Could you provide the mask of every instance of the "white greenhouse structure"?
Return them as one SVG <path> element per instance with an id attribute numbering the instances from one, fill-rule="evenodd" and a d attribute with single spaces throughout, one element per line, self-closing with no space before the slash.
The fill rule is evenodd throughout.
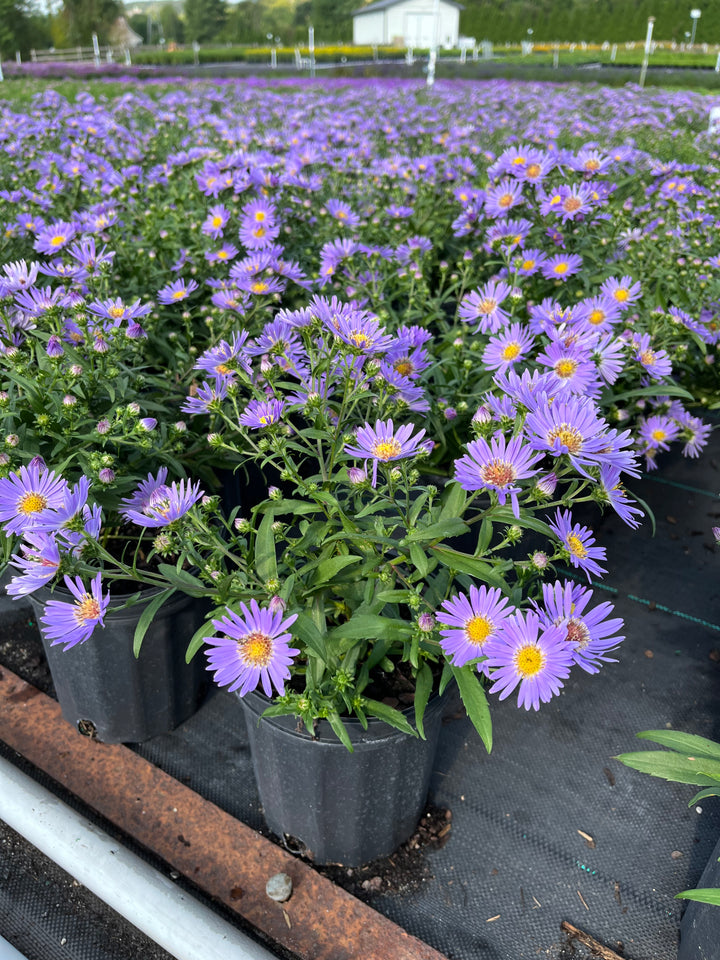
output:
<path id="1" fill-rule="evenodd" d="M 452 0 L 374 0 L 376 1 L 353 12 L 353 42 L 357 45 L 390 45 L 420 48 L 429 48 L 437 44 L 444 47 L 454 47 L 458 45 L 459 31 L 459 15 L 463 5 Z"/>

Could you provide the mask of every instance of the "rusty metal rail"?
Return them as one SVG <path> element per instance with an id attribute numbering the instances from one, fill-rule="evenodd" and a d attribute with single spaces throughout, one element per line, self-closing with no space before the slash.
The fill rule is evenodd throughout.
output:
<path id="1" fill-rule="evenodd" d="M 2 666 L 0 670 L 0 739 L 125 833 L 190 880 L 209 897 L 220 902 L 255 927 L 267 939 L 305 960 L 443 960 L 443 956 L 313 870 L 124 746 L 103 744 L 83 737 L 62 719 L 58 704 Z M 293 881 L 292 897 L 284 903 L 272 901 L 265 892 L 266 881 L 276 873 L 286 873 Z"/>

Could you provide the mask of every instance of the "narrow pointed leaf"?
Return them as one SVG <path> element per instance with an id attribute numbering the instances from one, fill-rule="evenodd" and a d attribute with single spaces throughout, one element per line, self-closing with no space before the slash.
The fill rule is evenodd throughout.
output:
<path id="1" fill-rule="evenodd" d="M 459 691 L 468 716 L 481 738 L 489 754 L 492 749 L 492 723 L 487 698 L 478 673 L 474 668 L 462 667 L 464 668 L 452 667 L 452 672 L 458 685 Z"/>
<path id="2" fill-rule="evenodd" d="M 648 740 L 687 756 L 704 757 L 720 761 L 720 744 L 701 736 L 689 734 L 673 730 L 650 730 L 636 733 L 637 738 Z"/>
<path id="3" fill-rule="evenodd" d="M 133 651 L 135 658 L 139 656 L 143 639 L 150 625 L 161 606 L 175 593 L 175 588 L 159 592 L 145 607 L 139 619 L 134 632 Z"/>
<path id="4" fill-rule="evenodd" d="M 676 898 L 693 900 L 702 903 L 720 906 L 720 888 L 697 888 L 699 889 L 684 891 L 675 895 Z"/>

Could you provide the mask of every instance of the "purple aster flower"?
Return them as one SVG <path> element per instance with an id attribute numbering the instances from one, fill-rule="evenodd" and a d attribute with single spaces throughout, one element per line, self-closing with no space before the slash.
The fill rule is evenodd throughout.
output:
<path id="1" fill-rule="evenodd" d="M 206 381 L 198 387 L 193 395 L 187 397 L 180 410 L 193 415 L 208 413 L 214 407 L 218 408 L 227 396 L 227 382 L 217 379 L 214 385 Z"/>
<path id="2" fill-rule="evenodd" d="M 203 234 L 208 235 L 214 239 L 218 239 L 223 236 L 223 231 L 230 217 L 230 213 L 223 204 L 211 206 L 206 219 L 202 224 L 201 231 Z"/>
<path id="3" fill-rule="evenodd" d="M 617 634 L 625 626 L 621 618 L 608 619 L 614 610 L 614 606 L 606 601 L 593 608 L 586 609 L 593 595 L 593 591 L 581 585 L 566 581 L 542 585 L 544 609 L 538 611 L 542 625 L 554 624 L 565 632 L 564 640 L 570 650 L 574 662 L 589 674 L 596 674 L 602 662 L 617 662 L 606 654 L 616 648 L 625 637 Z"/>
<path id="4" fill-rule="evenodd" d="M 161 499 L 166 496 L 168 488 L 166 482 L 168 471 L 167 467 L 160 467 L 156 477 L 149 473 L 147 479 L 140 482 L 131 496 L 121 501 L 119 505 L 121 509 L 132 509 L 142 512 L 152 505 L 156 498 Z"/>
<path id="5" fill-rule="evenodd" d="M 455 461 L 455 479 L 463 489 L 470 491 L 483 489 L 495 491 L 501 504 L 505 503 L 509 494 L 514 516 L 519 518 L 519 506 L 517 496 L 521 489 L 517 481 L 535 475 L 539 470 L 533 469 L 533 465 L 543 458 L 543 454 L 534 452 L 521 436 L 513 437 L 508 443 L 499 431 L 491 439 L 489 444 L 485 438 L 479 438 L 467 444 L 467 453 L 461 458 Z"/>
<path id="6" fill-rule="evenodd" d="M 279 695 L 284 695 L 284 683 L 290 676 L 289 668 L 294 658 L 300 651 L 289 646 L 292 636 L 289 629 L 298 616 L 294 614 L 283 618 L 283 611 L 272 612 L 268 609 L 260 608 L 256 600 L 251 598 L 249 609 L 243 602 L 239 604 L 241 616 L 227 607 L 225 616 L 212 621 L 214 628 L 224 635 L 203 638 L 213 649 L 207 651 L 208 669 L 214 671 L 214 681 L 221 686 L 227 686 L 230 692 L 238 690 L 241 697 L 257 688 L 260 682 L 266 696 L 273 697 L 273 685 Z"/>
<path id="7" fill-rule="evenodd" d="M 577 323 L 580 329 L 585 332 L 606 332 L 621 319 L 621 309 L 619 304 L 607 295 L 602 294 L 595 297 L 580 301 L 574 309 L 573 314 L 573 324 Z"/>
<path id="8" fill-rule="evenodd" d="M 28 595 L 51 581 L 59 570 L 60 562 L 60 553 L 55 537 L 51 534 L 36 532 L 25 532 L 24 541 L 20 546 L 21 554 L 14 554 L 9 564 L 22 572 L 14 577 L 6 588 L 8 594 L 16 597 Z"/>
<path id="9" fill-rule="evenodd" d="M 12 473 L 6 478 L 0 479 L 0 521 L 4 526 L 6 537 L 34 529 L 38 519 L 45 510 L 62 507 L 67 489 L 66 481 L 36 464 L 32 464 L 27 467 L 21 467 L 19 473 Z"/>
<path id="10" fill-rule="evenodd" d="M 200 481 L 193 484 L 189 481 L 182 480 L 178 483 L 174 482 L 168 486 L 164 484 L 155 486 L 150 495 L 147 504 L 140 510 L 129 508 L 121 510 L 121 516 L 139 526 L 151 528 L 167 526 L 180 518 L 188 512 L 195 503 L 203 497 L 204 493 L 200 488 Z"/>
<path id="11" fill-rule="evenodd" d="M 520 276 L 531 276 L 538 272 L 547 258 L 547 254 L 536 248 L 530 249 L 522 249 L 518 255 L 517 262 L 517 271 Z"/>
<path id="12" fill-rule="evenodd" d="M 534 336 L 518 322 L 506 328 L 495 337 L 491 337 L 483 354 L 483 363 L 487 368 L 503 372 L 522 359 L 531 350 L 534 343 Z"/>
<path id="13" fill-rule="evenodd" d="M 610 278 L 603 282 L 600 288 L 601 292 L 616 302 L 623 311 L 640 298 L 642 294 L 641 283 L 633 281 L 632 277 L 628 276 L 624 276 L 619 280 L 616 278 Z"/>
<path id="14" fill-rule="evenodd" d="M 239 424 L 252 429 L 260 429 L 277 424 L 282 418 L 285 401 L 276 399 L 265 401 L 251 400 L 240 417 Z"/>
<path id="15" fill-rule="evenodd" d="M 356 227 L 360 222 L 360 218 L 346 202 L 332 198 L 327 201 L 326 205 L 327 213 L 341 224 L 351 227 Z"/>
<path id="16" fill-rule="evenodd" d="M 650 349 L 651 334 L 643 334 L 633 341 L 633 346 L 635 350 L 635 357 L 655 380 L 666 376 L 670 376 L 672 372 L 672 363 L 666 351 Z"/>
<path id="17" fill-rule="evenodd" d="M 564 254 L 548 258 L 543 264 L 541 268 L 542 275 L 547 279 L 553 279 L 564 280 L 578 273 L 583 265 L 582 257 L 576 254 Z"/>
<path id="18" fill-rule="evenodd" d="M 525 615 L 519 611 L 505 621 L 501 636 L 489 646 L 486 664 L 490 671 L 493 684 L 489 693 L 498 693 L 501 700 L 506 698 L 518 687 L 518 707 L 538 710 L 541 702 L 547 702 L 560 691 L 572 665 L 572 652 L 564 641 L 564 634 L 561 628 L 552 624 L 542 627 L 538 615 L 530 610 Z"/>
<path id="19" fill-rule="evenodd" d="M 505 178 L 498 185 L 487 189 L 485 203 L 485 212 L 490 218 L 506 216 L 512 208 L 524 202 L 522 182 Z"/>
<path id="20" fill-rule="evenodd" d="M 555 456 L 568 455 L 573 467 L 584 476 L 588 477 L 587 467 L 594 465 L 601 466 L 605 464 L 619 467 L 632 475 L 638 476 L 639 472 L 630 451 L 626 449 L 633 441 L 628 431 L 617 435 L 597 413 L 597 407 L 591 399 L 579 396 L 574 396 L 566 401 L 562 400 L 537 405 L 528 415 L 525 422 L 525 429 L 531 446 L 538 450 L 547 450 Z"/>
<path id="21" fill-rule="evenodd" d="M 512 289 L 510 285 L 494 277 L 480 289 L 469 294 L 462 299 L 459 306 L 458 315 L 461 320 L 471 323 L 477 321 L 476 331 L 496 333 L 509 318 L 509 314 L 499 306 L 509 295 Z"/>
<path id="22" fill-rule="evenodd" d="M 63 578 L 67 588 L 75 598 L 75 602 L 69 603 L 63 601 L 51 600 L 46 604 L 44 614 L 40 619 L 44 635 L 53 645 L 63 643 L 66 650 L 88 639 L 98 624 L 104 626 L 103 618 L 109 604 L 110 598 L 109 592 L 103 597 L 101 575 L 99 572 L 91 582 L 89 591 L 85 589 L 81 577 L 76 577 L 74 582 L 68 575 Z"/>
<path id="23" fill-rule="evenodd" d="M 463 593 L 443 602 L 441 611 L 436 612 L 437 620 L 451 629 L 440 629 L 441 638 L 440 645 L 444 654 L 454 666 L 460 667 L 486 654 L 485 645 L 499 635 L 506 620 L 515 610 L 497 587 L 488 589 L 485 585 L 478 588 L 470 585 L 469 597 Z M 479 672 L 489 675 L 486 666 L 484 661 L 477 666 Z"/>
<path id="24" fill-rule="evenodd" d="M 578 343 L 553 342 L 537 357 L 537 362 L 549 368 L 552 377 L 551 384 L 552 392 L 561 391 L 588 396 L 596 395 L 600 387 L 597 369 L 591 358 L 590 351 Z"/>
<path id="25" fill-rule="evenodd" d="M 620 481 L 620 468 L 608 465 L 602 465 L 600 469 L 600 485 L 603 496 L 624 522 L 632 528 L 637 528 L 640 524 L 639 518 L 644 517 L 643 510 L 633 505 L 633 501 L 629 500 L 627 493 Z"/>
<path id="26" fill-rule="evenodd" d="M 181 301 L 186 299 L 192 292 L 198 288 L 198 284 L 194 280 L 190 279 L 187 283 L 181 278 L 165 285 L 158 293 L 157 299 L 160 304 L 167 305 Z"/>
<path id="27" fill-rule="evenodd" d="M 606 559 L 606 549 L 599 547 L 594 547 L 595 540 L 590 529 L 573 523 L 570 510 L 563 512 L 557 508 L 554 522 L 549 522 L 550 528 L 559 539 L 568 553 L 570 562 L 575 567 L 581 569 L 587 574 L 590 581 L 592 573 L 601 577 L 607 571 L 595 561 Z"/>
<path id="28" fill-rule="evenodd" d="M 73 239 L 76 233 L 75 226 L 67 222 L 56 222 L 42 228 L 38 233 L 34 245 L 34 249 L 40 253 L 51 254 L 55 253 L 64 247 L 67 243 Z"/>
<path id="29" fill-rule="evenodd" d="M 377 482 L 377 467 L 379 462 L 384 463 L 415 456 L 423 450 L 428 451 L 428 443 L 432 448 L 432 441 L 421 442 L 426 430 L 422 429 L 416 435 L 411 436 L 414 426 L 410 424 L 395 428 L 392 420 L 385 421 L 377 420 L 374 428 L 368 423 L 357 430 L 356 436 L 358 446 L 345 446 L 345 452 L 349 455 L 373 460 L 373 475 L 372 486 L 375 487 Z"/>
<path id="30" fill-rule="evenodd" d="M 113 325 L 117 326 L 124 320 L 130 321 L 146 315 L 153 309 L 151 304 L 142 305 L 139 299 L 129 305 L 124 304 L 121 298 L 110 298 L 102 301 L 98 300 L 93 301 L 87 305 L 88 311 L 100 317 L 113 321 Z"/>
<path id="31" fill-rule="evenodd" d="M 669 444 L 678 437 L 679 427 L 673 419 L 666 415 L 657 414 L 644 419 L 640 425 L 639 432 L 639 438 L 648 449 L 666 451 L 670 449 Z"/>
<path id="32" fill-rule="evenodd" d="M 333 331 L 341 340 L 364 354 L 373 354 L 386 351 L 393 343 L 394 338 L 385 333 L 385 329 L 373 315 L 365 311 L 355 308 L 339 316 L 337 326 Z"/>

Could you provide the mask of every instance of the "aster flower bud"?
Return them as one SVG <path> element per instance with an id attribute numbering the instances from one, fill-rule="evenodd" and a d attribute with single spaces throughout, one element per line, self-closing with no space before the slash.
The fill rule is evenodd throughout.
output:
<path id="1" fill-rule="evenodd" d="M 127 404 L 127 412 L 133 415 L 139 415 L 140 411 L 140 405 L 136 402 L 132 402 Z"/>
<path id="2" fill-rule="evenodd" d="M 424 633 L 431 633 L 435 627 L 435 618 L 433 614 L 429 613 L 423 613 L 418 616 L 417 621 L 418 628 Z"/>
<path id="3" fill-rule="evenodd" d="M 457 416 L 457 412 L 455 408 L 451 407 L 447 407 L 443 412 L 444 418 L 448 421 L 454 420 Z"/>
<path id="4" fill-rule="evenodd" d="M 548 566 L 550 561 L 548 555 L 542 551 L 535 551 L 531 556 L 531 563 L 534 568 L 539 571 L 544 571 Z"/>
<path id="5" fill-rule="evenodd" d="M 46 470 L 47 468 L 46 464 L 42 456 L 38 455 L 32 458 L 28 466 L 32 469 L 38 468 L 41 472 Z"/>
<path id="6" fill-rule="evenodd" d="M 77 402 L 77 398 L 70 394 L 66 394 L 63 398 L 62 404 L 66 407 L 70 407 L 74 406 Z"/>
<path id="7" fill-rule="evenodd" d="M 96 424 L 96 430 L 99 434 L 103 435 L 108 433 L 111 427 L 110 423 L 107 419 L 103 419 Z"/>
<path id="8" fill-rule="evenodd" d="M 270 598 L 268 605 L 270 612 L 274 615 L 278 613 L 284 613 L 287 605 L 285 601 L 279 595 L 275 595 Z"/>
<path id="9" fill-rule="evenodd" d="M 65 352 L 60 339 L 57 335 L 51 335 L 46 346 L 46 352 L 49 357 L 53 358 L 62 356 Z"/>
<path id="10" fill-rule="evenodd" d="M 717 543 L 720 543 L 720 527 L 713 527 L 712 530 L 714 538 Z"/>
<path id="11" fill-rule="evenodd" d="M 9 457 L 6 453 L 0 452 L 0 466 L 4 466 L 8 464 L 10 462 L 10 458 Z"/>
<path id="12" fill-rule="evenodd" d="M 6 406 L 9 400 L 9 394 L 5 391 L 0 391 L 0 406 Z"/>
<path id="13" fill-rule="evenodd" d="M 18 435 L 10 434 L 5 437 L 5 443 L 7 446 L 14 447 L 18 445 L 19 439 Z"/>
<path id="14" fill-rule="evenodd" d="M 267 593 L 272 594 L 276 594 L 280 587 L 280 581 L 276 578 L 271 578 L 265 582 L 264 587 Z"/>
<path id="15" fill-rule="evenodd" d="M 173 424 L 174 429 L 178 432 L 186 432 L 187 428 L 187 425 L 185 421 L 178 421 Z"/>
<path id="16" fill-rule="evenodd" d="M 98 476 L 99 480 L 105 484 L 109 484 L 113 482 L 115 478 L 115 473 L 111 468 L 105 467 L 100 470 Z"/>
<path id="17" fill-rule="evenodd" d="M 237 517 L 234 522 L 234 526 L 237 531 L 241 533 L 248 533 L 251 529 L 251 525 L 249 521 L 245 518 Z"/>
<path id="18" fill-rule="evenodd" d="M 278 501 L 282 499 L 282 491 L 278 487 L 274 486 L 270 486 L 268 489 L 268 498 L 275 501 Z"/>
<path id="19" fill-rule="evenodd" d="M 514 524 L 507 528 L 506 535 L 508 540 L 513 544 L 518 542 L 522 539 L 523 535 L 523 529 L 518 525 Z"/>
<path id="20" fill-rule="evenodd" d="M 349 481 L 352 485 L 360 485 L 367 481 L 367 474 L 365 470 L 359 467 L 349 467 L 347 472 Z"/>
<path id="21" fill-rule="evenodd" d="M 549 497 L 554 494 L 557 484 L 557 477 L 553 472 L 536 481 L 535 485 L 538 493 L 543 496 Z"/>
<path id="22" fill-rule="evenodd" d="M 138 423 L 138 427 L 143 430 L 148 432 L 153 431 L 157 424 L 157 419 L 153 418 L 141 418 Z"/>
<path id="23" fill-rule="evenodd" d="M 70 366 L 69 371 L 73 376 L 78 377 L 82 375 L 83 371 L 83 367 L 78 364 L 74 364 Z"/>

